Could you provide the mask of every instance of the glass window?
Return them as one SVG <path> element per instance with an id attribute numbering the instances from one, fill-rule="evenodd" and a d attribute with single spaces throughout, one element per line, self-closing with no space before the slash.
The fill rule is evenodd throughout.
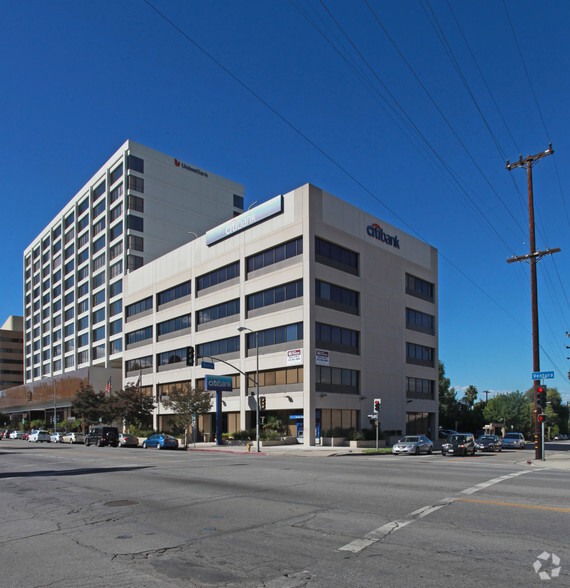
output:
<path id="1" fill-rule="evenodd" d="M 129 214 L 127 216 L 127 228 L 133 230 L 139 231 L 140 232 L 144 232 L 144 218 Z"/>
<path id="2" fill-rule="evenodd" d="M 140 158 L 133 155 L 129 155 L 128 158 L 128 165 L 129 169 L 140 173 L 144 173 L 144 160 Z"/>

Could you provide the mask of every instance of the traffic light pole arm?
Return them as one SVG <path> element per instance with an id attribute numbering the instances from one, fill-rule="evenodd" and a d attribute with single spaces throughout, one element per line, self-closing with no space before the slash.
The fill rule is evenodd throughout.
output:
<path id="1" fill-rule="evenodd" d="M 227 361 L 217 357 L 213 356 L 203 356 L 203 357 L 222 362 L 223 363 L 231 367 L 236 370 L 243 375 L 249 380 L 256 386 L 257 386 L 257 381 L 253 378 L 232 364 Z"/>

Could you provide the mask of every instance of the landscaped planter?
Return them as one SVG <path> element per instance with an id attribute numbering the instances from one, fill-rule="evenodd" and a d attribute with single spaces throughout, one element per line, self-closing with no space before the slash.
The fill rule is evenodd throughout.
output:
<path id="1" fill-rule="evenodd" d="M 347 437 L 321 437 L 321 442 L 322 446 L 338 447 L 342 446 L 346 446 L 347 442 Z"/>
<path id="2" fill-rule="evenodd" d="M 376 448 L 376 440 L 361 440 L 353 441 L 351 440 L 348 445 L 352 448 Z M 378 440 L 378 448 L 382 448 L 386 447 L 386 442 L 383 440 Z"/>

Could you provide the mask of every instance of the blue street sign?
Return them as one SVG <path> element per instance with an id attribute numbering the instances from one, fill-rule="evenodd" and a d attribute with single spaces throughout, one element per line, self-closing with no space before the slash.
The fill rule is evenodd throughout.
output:
<path id="1" fill-rule="evenodd" d="M 554 377 L 554 371 L 544 371 L 542 372 L 532 372 L 532 380 L 549 379 L 553 379 Z"/>
<path id="2" fill-rule="evenodd" d="M 207 369 L 214 369 L 215 367 L 213 362 L 202 361 L 201 363 L 201 367 Z"/>
<path id="3" fill-rule="evenodd" d="M 233 381 L 231 377 L 218 376 L 214 376 L 206 375 L 205 380 L 205 389 L 208 391 L 232 391 L 232 387 Z"/>

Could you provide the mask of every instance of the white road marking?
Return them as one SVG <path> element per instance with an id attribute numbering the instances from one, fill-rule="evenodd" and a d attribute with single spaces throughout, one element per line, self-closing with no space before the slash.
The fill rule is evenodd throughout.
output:
<path id="1" fill-rule="evenodd" d="M 530 473 L 537 470 L 523 470 L 517 472 L 496 478 L 476 485 L 459 492 L 457 496 L 444 498 L 433 505 L 428 505 L 420 508 L 408 514 L 406 518 L 388 523 L 364 535 L 364 537 L 356 539 L 349 543 L 339 548 L 338 551 L 348 551 L 357 553 L 377 542 L 388 535 L 406 526 L 415 521 L 435 512 L 456 501 L 463 495 L 470 495 L 496 484 L 502 482 L 511 478 Z"/>

